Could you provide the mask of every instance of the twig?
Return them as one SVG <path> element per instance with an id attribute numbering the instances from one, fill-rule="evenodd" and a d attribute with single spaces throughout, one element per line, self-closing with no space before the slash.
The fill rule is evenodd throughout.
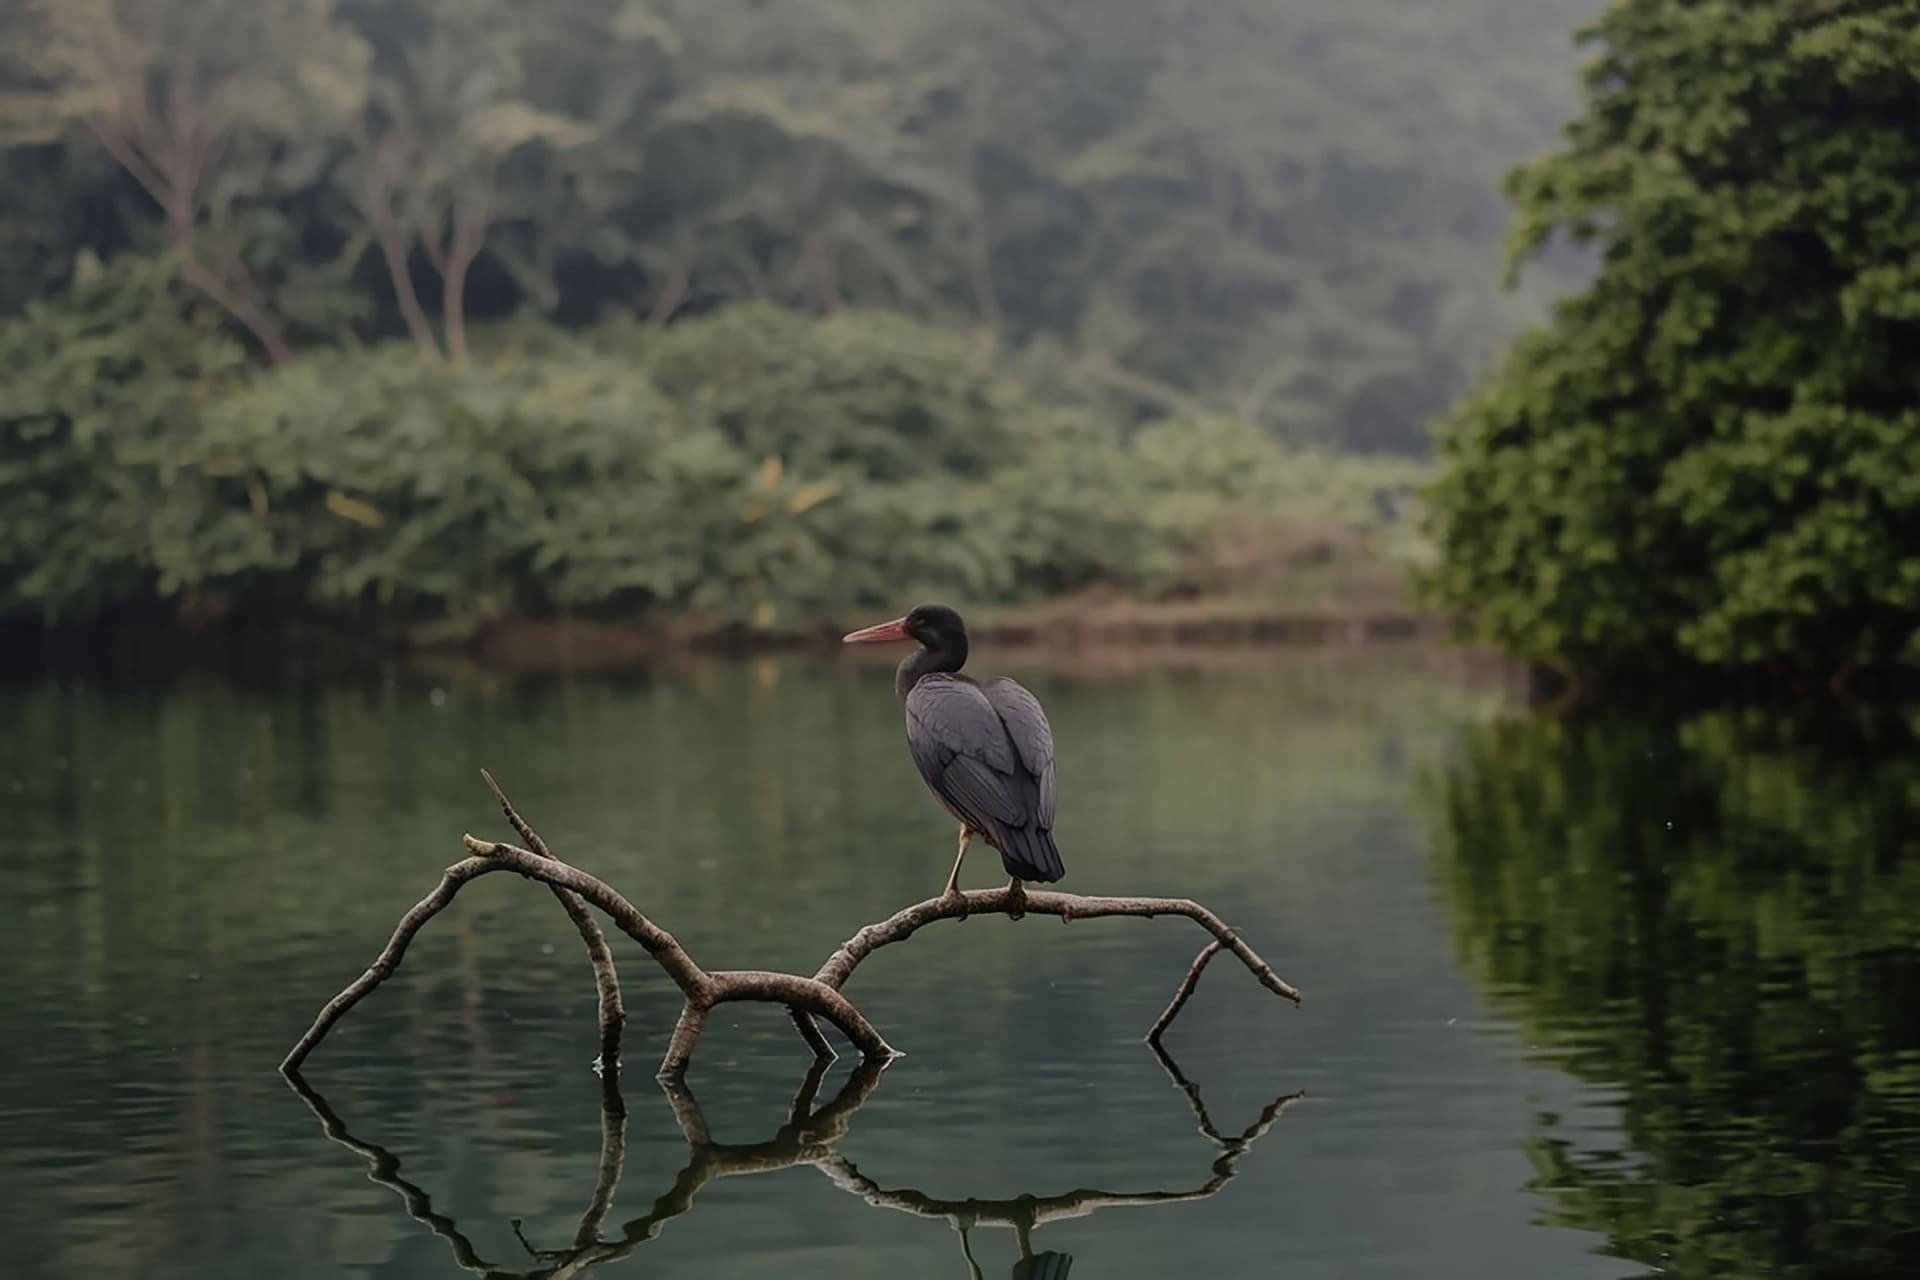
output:
<path id="1" fill-rule="evenodd" d="M 385 948 L 363 974 L 330 1000 L 279 1066 L 283 1073 L 294 1073 L 339 1018 L 396 971 L 412 939 L 425 924 L 450 904 L 461 885 L 484 866 L 479 859 L 470 859 L 447 870 L 434 890 L 403 915 Z"/>
<path id="2" fill-rule="evenodd" d="M 612 953 L 605 936 L 583 899 L 577 894 L 557 886 L 550 886 L 551 891 L 575 926 L 585 945 L 594 972 L 598 997 L 598 1014 L 600 1033 L 599 1065 L 603 1071 L 617 1068 L 625 1015 L 621 989 Z M 510 825 L 526 842 L 529 849 L 540 857 L 554 859 L 552 852 L 543 839 L 517 811 L 492 774 L 483 767 L 481 775 Z"/>
<path id="3" fill-rule="evenodd" d="M 1217 938 L 1202 949 L 1194 961 L 1166 1007 L 1150 1029 L 1145 1038 L 1147 1042 L 1157 1048 L 1163 1035 L 1193 993 L 1206 966 L 1224 947 L 1224 943 Z"/>

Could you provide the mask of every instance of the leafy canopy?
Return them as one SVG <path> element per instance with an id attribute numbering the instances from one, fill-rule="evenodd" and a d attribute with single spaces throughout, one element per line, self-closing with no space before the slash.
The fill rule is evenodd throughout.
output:
<path id="1" fill-rule="evenodd" d="M 1586 72 L 1586 108 L 1558 152 L 1518 169 L 1507 185 L 1520 213 L 1512 247 L 1521 256 L 1561 235 L 1603 251 L 1594 285 L 1558 307 L 1551 327 L 1527 336 L 1444 428 L 1445 472 L 1430 495 L 1442 565 L 1427 583 L 1435 601 L 1467 614 L 1472 632 L 1521 656 L 1598 667 L 1789 665 L 1822 670 L 1920 655 L 1920 296 L 1920 0 L 1764 0 L 1687 4 L 1616 0 L 1590 34 L 1601 52 Z"/>

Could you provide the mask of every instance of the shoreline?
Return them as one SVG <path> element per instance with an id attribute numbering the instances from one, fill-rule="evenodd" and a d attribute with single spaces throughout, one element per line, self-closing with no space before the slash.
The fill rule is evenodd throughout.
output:
<path id="1" fill-rule="evenodd" d="M 860 621 L 781 631 L 713 624 L 688 617 L 639 621 L 503 619 L 455 631 L 443 627 L 361 626 L 234 614 L 197 625 L 152 618 L 49 627 L 17 623 L 0 625 L 0 676 L 11 681 L 63 675 L 142 679 L 197 672 L 251 677 L 331 675 L 457 666 L 508 676 L 616 671 L 688 660 L 798 654 L 843 654 L 838 638 Z M 1017 609 L 980 610 L 969 629 L 976 646 L 1041 661 L 1072 654 L 1081 665 L 1102 670 L 1221 665 L 1284 652 L 1341 652 L 1405 648 L 1457 653 L 1444 620 L 1407 611 L 1280 610 L 1233 602 L 1195 600 L 1157 604 L 1115 600 L 1064 601 Z M 1475 666 L 1501 663 L 1494 655 L 1477 655 Z"/>
<path id="2" fill-rule="evenodd" d="M 1328 649 L 1425 642 L 1444 646 L 1449 632 L 1443 621 L 1418 615 L 1389 613 L 1356 615 L 1299 613 L 1185 612 L 1180 616 L 1125 615 L 1046 616 L 1023 611 L 985 618 L 968 626 L 973 643 L 1005 651 L 1117 651 L 1121 652 Z M 492 624 L 462 638 L 411 644 L 401 656 L 458 657 L 500 670 L 591 669 L 654 661 L 681 655 L 734 655 L 840 651 L 839 636 L 853 624 L 780 632 L 681 623 L 647 624 L 519 620 Z"/>

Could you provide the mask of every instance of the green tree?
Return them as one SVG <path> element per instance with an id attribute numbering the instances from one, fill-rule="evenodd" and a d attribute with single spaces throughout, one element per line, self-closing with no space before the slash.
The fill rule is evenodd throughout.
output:
<path id="1" fill-rule="evenodd" d="M 1529 335 L 1445 426 L 1445 472 L 1429 496 L 1443 565 L 1428 581 L 1433 600 L 1463 614 L 1472 634 L 1521 656 L 1598 669 L 1782 665 L 1826 671 L 1920 656 L 1920 370 L 1909 357 L 1920 339 L 1920 131 L 1920 4 L 1913 0 L 1771 0 L 1683 5 L 1615 0 L 1591 34 L 1600 51 L 1586 73 L 1586 107 L 1560 151 L 1517 170 L 1507 186 L 1519 209 L 1515 257 L 1562 237 L 1602 250 L 1600 278 L 1558 308 L 1551 328 Z"/>
<path id="2" fill-rule="evenodd" d="M 284 267 L 295 254 L 285 217 L 274 203 L 309 177 L 317 159 L 304 126 L 315 105 L 348 92 L 365 52 L 350 32 L 332 21 L 332 0 L 282 0 L 274 4 L 217 0 L 25 0 L 8 21 L 33 35 L 43 54 L 26 67 L 9 68 L 0 102 L 0 140 L 43 143 L 77 127 L 93 135 L 160 209 L 165 245 L 175 252 L 185 279 L 212 299 L 251 334 L 272 361 L 286 360 L 293 351 L 259 274 Z"/>
<path id="3" fill-rule="evenodd" d="M 444 356 L 457 364 L 468 358 L 467 281 L 495 225 L 519 211 L 508 163 L 518 152 L 576 146 L 590 135 L 589 125 L 538 105 L 529 96 L 528 46 L 545 17 L 517 4 L 443 0 L 391 0 L 368 6 L 360 16 L 379 56 L 345 125 L 357 160 L 345 178 L 378 246 L 409 334 L 425 355 L 443 354 L 412 283 L 411 256 L 417 247 L 439 275 Z M 381 37 L 396 27 L 424 33 L 411 40 Z"/>

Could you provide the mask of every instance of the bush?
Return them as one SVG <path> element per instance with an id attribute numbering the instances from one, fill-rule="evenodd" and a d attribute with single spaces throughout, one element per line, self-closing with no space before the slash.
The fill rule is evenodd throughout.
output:
<path id="1" fill-rule="evenodd" d="M 500 616 L 669 610 L 762 627 L 804 625 L 925 595 L 1017 602 L 1105 581 L 1147 592 L 1180 588 L 1195 552 L 1223 525 L 1282 510 L 1361 526 L 1381 523 L 1368 495 L 1410 469 L 1289 454 L 1248 425 L 1222 419 L 1152 427 L 1133 437 L 1092 414 L 1039 405 L 968 338 L 857 312 L 820 320 L 749 306 L 659 331 L 612 323 L 581 338 L 524 324 L 489 335 L 465 367 L 424 360 L 410 344 L 332 351 L 256 372 L 200 331 L 170 284 L 131 265 L 62 305 L 0 329 L 0 351 L 33 358 L 35 376 L 10 390 L 5 410 L 14 429 L 0 456 L 2 610 L 55 616 L 189 599 L 321 614 L 469 624 Z"/>
<path id="2" fill-rule="evenodd" d="M 205 529 L 197 539 L 186 528 L 206 500 L 210 482 L 200 465 L 201 409 L 243 373 L 244 353 L 179 283 L 171 262 L 120 259 L 107 269 L 84 255 L 73 288 L 56 303 L 35 303 L 0 328 L 0 498 L 0 614 L 36 614 L 52 619 L 85 615 L 115 604 L 176 592 L 186 579 L 175 576 L 186 562 L 215 564 L 231 554 L 224 526 Z"/>

